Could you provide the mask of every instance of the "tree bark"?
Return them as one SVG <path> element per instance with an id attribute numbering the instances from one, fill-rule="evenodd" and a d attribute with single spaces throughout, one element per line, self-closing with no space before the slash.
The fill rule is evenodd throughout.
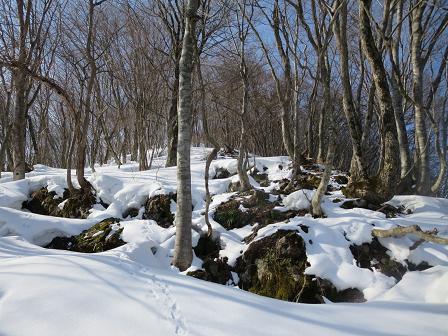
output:
<path id="1" fill-rule="evenodd" d="M 430 194 L 430 178 L 429 155 L 429 150 L 426 127 L 425 116 L 425 107 L 423 103 L 423 64 L 421 55 L 422 49 L 422 17 L 426 4 L 422 2 L 411 12 L 411 56 L 413 79 L 413 95 L 415 119 L 415 135 L 417 158 L 417 193 L 424 195 Z"/>
<path id="2" fill-rule="evenodd" d="M 191 223 L 192 217 L 191 173 L 190 166 L 190 152 L 192 129 L 192 76 L 195 28 L 197 17 L 197 11 L 199 4 L 199 0 L 189 0 L 187 5 L 185 17 L 185 30 L 180 61 L 179 93 L 178 116 L 178 136 L 177 159 L 177 201 L 175 249 L 173 261 L 173 265 L 177 267 L 182 271 L 186 270 L 191 265 L 192 259 Z"/>
<path id="3" fill-rule="evenodd" d="M 314 195 L 311 202 L 311 210 L 313 217 L 323 217 L 324 213 L 321 206 L 322 199 L 327 189 L 328 184 L 331 176 L 336 145 L 334 139 L 331 139 L 327 152 L 325 163 L 325 170 L 323 174 L 319 185 L 317 190 Z"/>
<path id="4" fill-rule="evenodd" d="M 359 196 L 373 203 L 381 203 L 387 201 L 394 195 L 400 179 L 398 144 L 397 132 L 395 122 L 395 116 L 385 68 L 379 51 L 375 43 L 370 24 L 370 15 L 369 15 L 371 0 L 361 0 L 359 8 L 359 19 L 361 40 L 364 53 L 372 69 L 373 80 L 375 84 L 376 95 L 380 111 L 380 133 L 383 146 L 383 152 L 381 164 L 378 173 L 375 177 L 369 179 L 368 185 L 358 190 Z"/>
<path id="5" fill-rule="evenodd" d="M 178 133 L 177 108 L 178 108 L 179 84 L 179 66 L 178 62 L 175 66 L 175 73 L 172 94 L 167 124 L 167 157 L 165 166 L 167 167 L 176 166 L 177 155 Z"/>

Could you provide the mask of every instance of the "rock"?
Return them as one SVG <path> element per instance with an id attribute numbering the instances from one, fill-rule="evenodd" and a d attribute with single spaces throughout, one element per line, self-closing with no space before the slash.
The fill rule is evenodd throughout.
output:
<path id="1" fill-rule="evenodd" d="M 174 216 L 171 212 L 171 201 L 176 199 L 176 194 L 169 194 L 165 195 L 161 195 L 157 195 L 151 198 L 146 202 L 145 206 L 145 210 L 143 215 L 143 219 L 151 219 L 157 222 L 158 225 L 164 228 L 167 228 L 173 225 L 174 220 Z"/>
<path id="2" fill-rule="evenodd" d="M 240 288 L 265 296 L 286 300 L 293 301 L 299 293 L 302 287 L 306 281 L 303 272 L 306 267 L 307 263 L 305 244 L 303 240 L 296 232 L 279 230 L 272 235 L 257 241 L 252 242 L 241 258 L 237 259 L 236 269 L 240 278 L 239 284 Z"/>
<path id="3" fill-rule="evenodd" d="M 386 218 L 396 218 L 397 214 L 401 214 L 405 213 L 405 209 L 402 207 L 397 208 L 389 204 L 377 205 L 373 203 L 369 203 L 368 201 L 361 199 L 357 199 L 353 200 L 349 200 L 340 205 L 341 208 L 345 209 L 362 208 L 374 211 L 378 211 L 384 213 L 386 216 Z"/>
<path id="4" fill-rule="evenodd" d="M 89 211 L 96 202 L 96 198 L 90 189 L 85 190 L 81 189 L 77 189 L 72 193 L 65 193 L 65 197 L 66 199 L 63 207 L 61 211 L 61 216 L 67 218 L 87 218 L 90 213 Z"/>
<path id="5" fill-rule="evenodd" d="M 271 236 L 252 242 L 242 256 L 238 259 L 235 267 L 240 279 L 238 285 L 243 289 L 261 295 L 284 300 L 308 303 L 323 303 L 325 297 L 334 302 L 360 302 L 364 301 L 363 295 L 359 290 L 351 288 L 340 292 L 328 281 L 309 275 L 304 274 L 305 269 L 308 265 L 306 253 L 306 246 L 301 236 L 295 231 L 289 231 L 279 230 Z"/>
<path id="6" fill-rule="evenodd" d="M 216 209 L 213 217 L 215 221 L 216 221 L 221 225 L 228 230 L 231 230 L 236 228 L 240 228 L 248 224 L 249 219 L 249 215 L 247 212 L 243 212 L 240 208 L 240 201 L 234 199 L 227 202 L 220 204 Z"/>
<path id="7" fill-rule="evenodd" d="M 225 285 L 233 282 L 230 266 L 227 263 L 227 258 L 217 258 L 213 259 L 209 259 L 202 264 L 203 269 L 189 272 L 186 274 L 189 276 L 195 277 L 195 278 L 220 284 Z"/>
<path id="8" fill-rule="evenodd" d="M 38 190 L 31 193 L 31 199 L 23 203 L 22 208 L 26 209 L 32 212 L 37 214 L 54 216 L 58 217 L 61 216 L 61 209 L 57 206 L 64 200 L 61 198 L 55 198 L 56 194 L 55 192 L 48 192 L 47 188 L 42 188 Z"/>
<path id="9" fill-rule="evenodd" d="M 208 281 L 209 281 L 221 284 L 227 284 L 232 277 L 231 274 L 231 269 L 227 263 L 227 258 L 217 258 L 213 259 L 210 259 L 204 262 L 202 266 L 208 275 Z"/>
<path id="10" fill-rule="evenodd" d="M 348 177 L 344 175 L 336 175 L 332 176 L 332 177 L 336 183 L 337 182 L 339 184 L 344 184 L 344 185 L 348 183 Z"/>
<path id="11" fill-rule="evenodd" d="M 201 269 L 197 269 L 199 270 L 191 271 L 187 272 L 186 275 L 189 276 L 202 280 L 206 281 L 210 281 L 208 275 L 208 274 L 205 270 Z"/>
<path id="12" fill-rule="evenodd" d="M 228 187 L 227 190 L 227 192 L 236 192 L 240 190 L 240 182 L 238 181 L 234 182 L 231 182 Z"/>
<path id="13" fill-rule="evenodd" d="M 254 190 L 249 193 L 250 197 L 241 197 L 248 194 L 242 192 L 239 196 L 219 205 L 216 209 L 213 218 L 226 229 L 230 230 L 248 225 L 258 224 L 256 230 L 257 230 L 269 224 L 280 222 L 298 215 L 300 215 L 300 213 L 296 211 L 282 211 L 274 210 L 274 208 L 278 203 L 269 201 L 269 194 L 268 194 L 261 190 Z M 257 233 L 253 234 L 252 239 Z"/>
<path id="14" fill-rule="evenodd" d="M 97 223 L 87 230 L 85 230 L 79 235 L 68 237 L 55 237 L 45 248 L 67 250 L 86 253 L 93 253 L 102 252 L 124 245 L 125 243 L 121 238 L 121 234 L 123 230 L 119 223 L 119 220 L 114 218 L 109 218 Z"/>
<path id="15" fill-rule="evenodd" d="M 128 208 L 122 215 L 123 218 L 127 218 L 128 216 L 132 218 L 137 217 L 139 212 L 139 209 L 135 208 Z"/>
<path id="16" fill-rule="evenodd" d="M 194 248 L 195 255 L 199 258 L 203 260 L 209 259 L 213 259 L 218 258 L 220 249 L 221 249 L 219 238 L 208 237 L 207 235 L 202 235 L 199 239 L 197 244 Z"/>
<path id="17" fill-rule="evenodd" d="M 255 168 L 254 168 L 250 175 L 254 178 L 255 181 L 259 183 L 261 187 L 265 187 L 269 186 L 270 183 L 268 178 L 268 174 L 260 172 Z M 267 171 L 267 169 L 265 166 L 264 169 L 265 167 Z"/>
<path id="18" fill-rule="evenodd" d="M 350 249 L 357 263 L 358 267 L 365 268 L 372 270 L 375 269 L 388 276 L 391 276 L 400 281 L 404 274 L 408 271 L 406 266 L 390 258 L 388 251 L 384 246 L 380 244 L 379 240 L 375 237 L 373 238 L 371 243 L 364 243 L 361 245 L 351 245 Z"/>
<path id="19" fill-rule="evenodd" d="M 215 177 L 214 175 L 213 179 L 222 179 L 227 178 L 233 175 L 228 171 L 228 170 L 224 168 L 220 167 L 216 170 Z"/>

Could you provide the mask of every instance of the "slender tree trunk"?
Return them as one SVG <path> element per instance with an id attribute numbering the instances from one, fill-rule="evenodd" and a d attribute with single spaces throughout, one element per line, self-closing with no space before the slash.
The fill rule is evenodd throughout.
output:
<path id="1" fill-rule="evenodd" d="M 330 141 L 325 161 L 325 170 L 323 174 L 319 185 L 317 190 L 314 195 L 311 202 L 311 212 L 314 217 L 323 217 L 324 213 L 321 206 L 322 199 L 327 189 L 328 184 L 331 176 L 336 145 L 334 139 L 330 139 Z"/>
<path id="2" fill-rule="evenodd" d="M 26 104 L 27 106 L 26 97 L 26 74 L 20 69 L 15 70 L 14 82 L 16 90 L 15 99 L 15 106 L 13 128 L 14 128 L 13 137 L 13 180 L 19 180 L 25 178 L 26 165 L 25 160 L 25 151 L 26 129 L 26 117 L 27 111 Z"/>
<path id="3" fill-rule="evenodd" d="M 237 170 L 240 182 L 240 191 L 246 191 L 252 188 L 250 184 L 247 172 L 244 166 L 244 160 L 246 152 L 246 117 L 248 105 L 248 96 L 249 86 L 247 72 L 247 66 L 245 60 L 244 40 L 241 44 L 240 67 L 240 75 L 243 86 L 243 93 L 241 111 L 240 119 L 241 131 L 239 149 L 239 153 L 237 161 Z"/>
<path id="4" fill-rule="evenodd" d="M 335 3 L 336 8 L 340 7 L 339 13 L 337 14 L 337 18 L 333 25 L 333 30 L 336 37 L 336 43 L 339 50 L 340 57 L 341 77 L 343 88 L 343 107 L 348 124 L 351 137 L 352 147 L 352 161 L 350 171 L 352 180 L 367 180 L 367 173 L 363 156 L 362 139 L 363 132 L 359 113 L 356 111 L 354 103 L 352 90 L 350 82 L 349 63 L 347 36 L 347 4 L 345 0 L 340 0 Z M 370 127 L 370 125 L 366 125 L 366 127 Z"/>
<path id="5" fill-rule="evenodd" d="M 178 106 L 179 86 L 179 64 L 176 60 L 175 73 L 172 94 L 169 112 L 168 116 L 167 129 L 167 137 L 168 141 L 167 146 L 167 157 L 165 166 L 168 167 L 175 166 L 177 158 L 178 131 L 177 110 Z"/>
<path id="6" fill-rule="evenodd" d="M 26 132 L 27 98 L 27 74 L 26 70 L 27 64 L 27 56 L 28 52 L 26 44 L 30 21 L 31 3 L 29 2 L 25 5 L 23 0 L 17 0 L 17 13 L 19 21 L 19 47 L 17 67 L 13 72 L 13 78 L 15 89 L 15 105 L 13 125 L 14 132 L 13 133 L 13 180 L 19 180 L 25 178 L 26 165 L 25 160 Z"/>
<path id="7" fill-rule="evenodd" d="M 429 149 L 425 118 L 426 113 L 423 101 L 423 64 L 421 55 L 422 49 L 422 16 L 426 4 L 422 2 L 415 8 L 411 14 L 411 55 L 413 79 L 413 94 L 415 118 L 415 133 L 417 156 L 418 163 L 417 166 L 417 193 L 424 195 L 430 194 L 430 178 L 429 155 Z"/>
<path id="8" fill-rule="evenodd" d="M 192 129 L 192 68 L 195 36 L 196 14 L 199 4 L 199 0 L 188 0 L 185 16 L 185 31 L 183 39 L 182 52 L 180 62 L 179 98 L 178 111 L 178 135 L 177 158 L 177 202 L 175 251 L 173 261 L 173 265 L 184 271 L 191 265 L 192 259 L 192 245 L 191 234 L 192 206 L 191 183 L 190 158 L 190 152 Z"/>

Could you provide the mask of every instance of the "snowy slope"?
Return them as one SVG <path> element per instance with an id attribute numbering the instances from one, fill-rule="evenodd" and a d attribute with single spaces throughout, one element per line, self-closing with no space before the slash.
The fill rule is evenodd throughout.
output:
<path id="1" fill-rule="evenodd" d="M 89 255 L 42 249 L 15 237 L 0 238 L 0 285 L 0 331 L 2 335 L 179 335 L 363 335 L 445 335 L 448 321 L 448 305 L 383 302 L 353 304 L 306 305 L 290 303 L 258 296 L 232 288 L 218 285 L 183 276 L 149 263 L 145 266 L 110 252 Z"/>
<path id="2" fill-rule="evenodd" d="M 314 219 L 308 215 L 269 225 L 259 230 L 255 240 L 271 235 L 280 229 L 297 231 L 301 224 L 310 227 L 309 232 L 299 232 L 306 243 L 307 260 L 311 263 L 305 272 L 331 281 L 337 289 L 358 288 L 369 302 L 362 304 L 341 304 L 309 305 L 283 302 L 259 296 L 228 286 L 222 286 L 188 277 L 170 266 L 174 245 L 175 227 L 164 229 L 151 220 L 137 218 L 121 220 L 122 238 L 128 244 L 103 253 L 85 254 L 40 248 L 56 236 L 76 235 L 106 217 L 120 217 L 128 207 L 141 208 L 148 197 L 176 191 L 176 168 L 162 168 L 165 160 L 161 157 L 155 159 L 153 170 L 139 172 L 136 162 L 122 165 L 120 169 L 112 163 L 86 173 L 101 200 L 111 205 L 106 209 L 96 205 L 88 219 L 69 219 L 38 215 L 21 210 L 21 205 L 33 191 L 45 186 L 60 195 L 66 186 L 64 170 L 37 165 L 24 181 L 12 182 L 10 173 L 0 179 L 0 335 L 78 335 L 82 334 L 133 335 L 289 335 L 303 334 L 318 335 L 446 335 L 448 330 L 448 247 L 426 242 L 411 250 L 415 237 L 381 239 L 381 244 L 387 247 L 392 258 L 400 262 L 407 260 L 417 264 L 424 261 L 435 267 L 422 272 L 410 272 L 397 284 L 394 278 L 357 266 L 348 246 L 372 241 L 372 228 L 391 228 L 397 225 L 419 225 L 425 230 L 437 229 L 440 235 L 448 235 L 448 200 L 416 196 L 396 196 L 390 203 L 411 210 L 412 214 L 387 219 L 382 213 L 359 208 L 349 210 L 340 208 L 341 192 L 337 191 L 324 198 L 323 208 L 328 218 Z M 192 152 L 193 225 L 205 230 L 204 211 L 204 159 L 208 151 L 195 147 Z M 232 264 L 248 246 L 241 240 L 252 232 L 251 225 L 228 231 L 211 218 L 213 228 L 220 236 L 222 250 L 218 253 Z M 270 180 L 280 180 L 289 176 L 286 157 L 256 158 L 256 169 L 267 172 Z M 237 181 L 237 176 L 209 181 L 213 198 L 211 213 L 235 193 L 225 193 L 230 182 Z M 285 197 L 281 210 L 306 208 L 311 191 L 299 191 Z M 211 176 L 221 167 L 233 173 L 235 169 L 235 159 L 220 159 L 215 161 L 210 169 Z M 202 261 L 195 257 L 190 270 L 201 268 Z M 199 238 L 199 234 L 193 230 L 193 245 Z M 277 186 L 273 182 L 265 191 L 270 191 Z M 251 178 L 251 183 L 258 188 L 259 184 Z M 175 213 L 174 201 L 171 209 Z"/>

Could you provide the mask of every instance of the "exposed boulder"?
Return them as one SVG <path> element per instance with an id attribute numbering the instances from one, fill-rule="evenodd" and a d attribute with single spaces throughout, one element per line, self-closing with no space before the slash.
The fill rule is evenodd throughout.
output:
<path id="1" fill-rule="evenodd" d="M 139 213 L 139 209 L 135 208 L 132 207 L 125 210 L 122 215 L 123 218 L 131 217 L 132 218 L 137 217 Z"/>
<path id="2" fill-rule="evenodd" d="M 240 228 L 248 224 L 249 220 L 249 215 L 247 212 L 240 210 L 240 203 L 237 199 L 233 199 L 219 205 L 216 209 L 213 217 L 215 221 L 221 225 L 228 230 L 231 230 L 236 228 Z"/>
<path id="3" fill-rule="evenodd" d="M 73 193 L 69 193 L 68 190 L 64 193 L 64 197 L 65 201 L 62 208 L 61 212 L 61 216 L 67 218 L 87 218 L 93 205 L 97 203 L 96 198 L 91 189 L 76 189 Z"/>
<path id="4" fill-rule="evenodd" d="M 232 174 L 226 169 L 222 167 L 218 167 L 220 168 L 217 168 L 214 176 L 213 179 L 224 179 L 229 177 L 235 174 Z"/>
<path id="5" fill-rule="evenodd" d="M 29 200 L 23 203 L 22 208 L 26 209 L 34 213 L 44 215 L 57 216 L 61 216 L 61 210 L 58 206 L 64 199 L 55 197 L 56 195 L 55 191 L 49 192 L 47 188 L 42 188 L 38 190 L 31 193 Z"/>
<path id="6" fill-rule="evenodd" d="M 195 255 L 199 258 L 203 260 L 212 259 L 218 258 L 220 249 L 221 249 L 219 238 L 209 237 L 206 235 L 202 235 L 199 239 L 197 244 L 194 248 Z"/>
<path id="7" fill-rule="evenodd" d="M 362 208 L 374 211 L 378 211 L 384 213 L 386 216 L 386 218 L 395 218 L 399 214 L 410 214 L 405 211 L 404 207 L 399 207 L 397 208 L 391 205 L 386 203 L 381 205 L 374 204 L 362 199 L 356 199 L 352 200 L 347 200 L 339 206 L 344 209 Z"/>
<path id="8" fill-rule="evenodd" d="M 254 190 L 249 193 L 240 193 L 239 196 L 219 205 L 216 209 L 214 215 L 214 220 L 216 221 L 228 230 L 239 228 L 249 225 L 258 224 L 257 229 L 273 223 L 280 222 L 295 216 L 299 213 L 296 211 L 279 211 L 274 209 L 278 202 L 269 202 L 269 195 L 261 190 Z"/>
<path id="9" fill-rule="evenodd" d="M 241 257 L 237 259 L 236 270 L 240 278 L 239 285 L 242 289 L 261 295 L 284 300 L 309 303 L 324 303 L 324 297 L 336 302 L 348 301 L 353 302 L 365 301 L 362 294 L 358 289 L 348 289 L 340 292 L 328 281 L 304 274 L 305 268 L 308 266 L 305 243 L 300 235 L 294 231 L 279 230 L 272 235 L 253 242 Z"/>
<path id="10" fill-rule="evenodd" d="M 97 203 L 96 198 L 91 189 L 78 189 L 71 193 L 66 189 L 62 198 L 55 197 L 56 193 L 52 191 L 50 193 L 47 188 L 41 188 L 31 194 L 31 199 L 28 201 L 23 203 L 23 207 L 34 213 L 58 217 L 73 218 L 87 218 L 93 205 Z"/>
<path id="11" fill-rule="evenodd" d="M 145 210 L 143 214 L 143 219 L 151 219 L 157 222 L 158 225 L 164 228 L 168 228 L 174 224 L 174 216 L 171 212 L 171 200 L 176 201 L 176 194 L 162 194 L 149 198 L 145 205 Z"/>
<path id="12" fill-rule="evenodd" d="M 361 245 L 351 245 L 350 249 L 357 263 L 358 267 L 365 268 L 372 270 L 374 269 L 388 276 L 392 276 L 399 281 L 408 270 L 406 266 L 394 260 L 389 256 L 388 251 L 383 245 L 381 245 L 377 238 L 373 238 L 371 243 L 364 243 Z"/>
<path id="13" fill-rule="evenodd" d="M 102 252 L 124 245 L 125 243 L 121 238 L 121 234 L 123 230 L 119 223 L 119 220 L 114 218 L 109 218 L 97 223 L 87 230 L 85 230 L 79 235 L 68 237 L 55 237 L 45 248 L 57 249 L 88 253 L 93 253 Z"/>
<path id="14" fill-rule="evenodd" d="M 259 183 L 261 187 L 265 187 L 269 186 L 270 183 L 268 178 L 268 174 L 264 172 L 259 172 L 255 167 L 250 174 L 254 179 L 255 181 Z M 267 169 L 266 166 L 265 168 Z"/>
<path id="15" fill-rule="evenodd" d="M 333 179 L 336 183 L 345 185 L 345 184 L 349 183 L 347 182 L 349 181 L 347 176 L 346 175 L 338 174 L 340 175 L 336 175 L 332 176 Z"/>

